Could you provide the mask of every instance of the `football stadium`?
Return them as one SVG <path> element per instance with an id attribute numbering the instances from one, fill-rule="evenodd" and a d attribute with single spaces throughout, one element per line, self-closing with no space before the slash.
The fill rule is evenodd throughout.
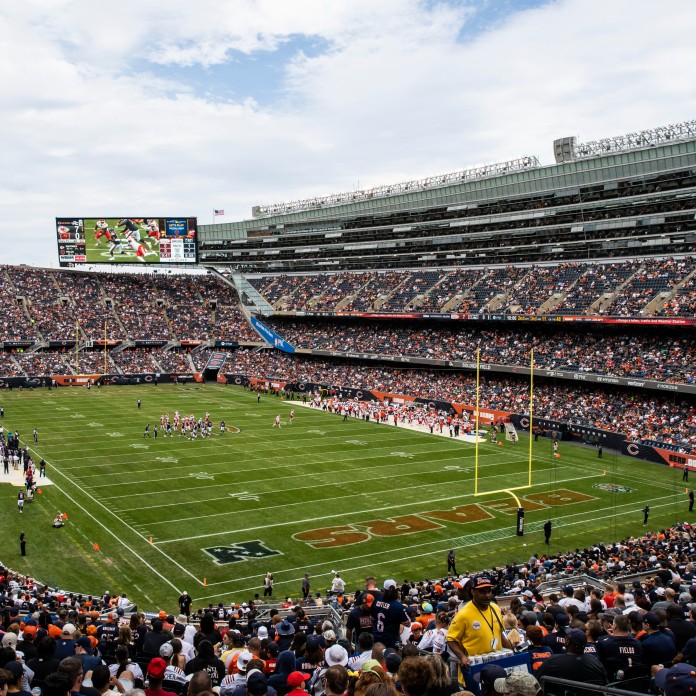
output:
<path id="1" fill-rule="evenodd" d="M 287 633 L 318 632 L 296 656 L 309 679 L 322 664 L 309 655 L 322 641 L 328 667 L 381 643 L 402 661 L 411 645 L 421 676 L 432 669 L 422 634 L 447 635 L 434 654 L 447 654 L 460 603 L 494 586 L 498 605 L 512 620 L 492 662 L 527 674 L 555 644 L 617 641 L 626 622 L 630 650 L 644 647 L 645 658 L 624 664 L 606 646 L 589 651 L 602 657 L 604 679 L 647 694 L 651 651 L 629 633 L 668 635 L 673 654 L 688 662 L 687 640 L 694 638 L 693 495 L 689 474 L 696 478 L 695 362 L 696 272 L 696 121 L 590 142 L 565 137 L 554 141 L 555 164 L 542 166 L 534 156 L 349 193 L 255 206 L 250 220 L 200 226 L 195 218 L 66 215 L 55 219 L 61 269 L 7 265 L 0 274 L 5 321 L 2 337 L 3 496 L 5 637 L 21 622 L 24 643 L 42 630 L 59 643 L 79 629 L 113 665 L 117 640 L 101 627 L 119 622 L 170 639 L 195 625 L 198 635 L 237 656 L 231 641 L 266 637 L 265 658 L 270 630 L 282 644 Z M 146 634 L 131 658 L 155 679 L 154 650 Z M 399 632 L 376 626 L 369 590 Z M 118 265 L 157 263 L 136 275 Z M 382 677 L 396 669 L 377 654 Z M 108 271 L 79 268 L 86 263 L 108 263 Z"/>

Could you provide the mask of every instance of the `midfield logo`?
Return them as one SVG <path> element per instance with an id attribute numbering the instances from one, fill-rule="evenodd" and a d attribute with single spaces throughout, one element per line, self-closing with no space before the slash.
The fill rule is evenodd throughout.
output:
<path id="1" fill-rule="evenodd" d="M 242 561 L 258 559 L 281 554 L 281 552 L 269 549 L 262 541 L 257 540 L 226 546 L 219 546 L 204 548 L 203 551 L 214 558 L 216 564 L 221 565 Z"/>
<path id="2" fill-rule="evenodd" d="M 593 484 L 593 488 L 609 492 L 616 493 L 629 493 L 633 491 L 633 489 L 627 486 L 608 483 L 597 483 Z"/>

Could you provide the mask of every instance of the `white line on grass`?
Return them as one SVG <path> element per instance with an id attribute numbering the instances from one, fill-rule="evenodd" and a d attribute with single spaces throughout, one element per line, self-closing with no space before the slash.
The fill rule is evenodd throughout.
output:
<path id="1" fill-rule="evenodd" d="M 391 452 L 387 450 L 402 447 L 413 453 L 414 458 L 426 455 L 442 453 L 453 455 L 444 459 L 456 459 L 462 461 L 474 460 L 460 453 L 453 453 L 451 449 L 427 449 L 422 451 L 416 450 L 401 443 L 393 441 L 383 448 L 369 447 L 363 451 L 372 451 L 384 449 L 386 453 L 369 455 L 365 453 L 356 451 L 354 454 L 361 460 L 365 460 L 389 456 Z M 335 455 L 335 448 L 327 448 L 315 454 L 311 453 L 303 459 L 302 464 L 316 464 L 325 462 L 327 455 Z M 279 461 L 290 460 L 290 462 L 271 467 L 271 471 L 298 466 L 297 460 L 298 452 L 280 457 L 273 454 L 274 464 Z M 154 466 L 148 469 L 148 473 L 169 472 L 190 468 L 190 465 L 181 464 L 168 467 L 160 466 Z M 265 469 L 269 460 L 267 456 L 245 457 L 245 464 L 251 467 L 256 463 L 263 464 Z M 101 480 L 109 476 L 117 476 L 119 472 L 103 472 L 79 476 L 85 479 L 97 477 Z M 166 453 L 173 458 L 183 458 L 185 455 L 187 460 L 192 460 L 191 451 L 181 453 L 180 457 L 177 453 Z M 332 464 L 350 463 L 356 457 L 348 457 L 344 459 L 332 458 Z M 149 481 L 160 481 L 181 479 L 185 476 L 169 476 Z M 206 465 L 209 465 L 211 452 L 206 452 L 195 456 L 206 457 Z M 217 448 L 214 452 L 217 459 L 226 454 Z M 114 484 L 108 483 L 94 485 L 95 488 L 106 487 Z M 149 480 L 137 480 L 132 483 L 147 483 Z M 229 465 L 229 462 L 220 461 L 219 466 Z M 231 449 L 230 454 L 236 454 L 239 449 Z M 300 453 L 306 454 L 304 450 L 297 449 Z M 159 453 L 148 452 L 145 456 Z M 223 470 L 229 472 L 228 468 Z"/>
<path id="2" fill-rule="evenodd" d="M 415 452 L 412 458 L 415 462 L 419 459 L 436 463 L 441 461 L 445 462 L 456 461 L 461 463 L 465 460 L 460 455 L 430 459 L 428 458 L 432 453 L 445 452 L 445 449 L 425 452 Z M 142 479 L 129 479 L 129 485 L 138 485 L 168 481 L 184 481 L 189 479 L 188 473 L 184 475 L 166 476 L 160 478 Z M 273 467 L 264 466 L 264 470 L 272 472 L 286 468 L 293 468 L 325 462 L 327 452 L 320 461 L 310 462 L 305 460 Z M 218 473 L 238 476 L 238 472 L 229 469 L 230 462 L 222 462 L 218 465 L 223 468 Z M 390 453 L 359 457 L 359 461 L 367 461 L 373 459 L 383 459 L 389 457 Z M 356 458 L 347 459 L 332 459 L 331 465 L 335 467 L 344 464 L 351 464 Z M 90 487 L 97 489 L 125 485 L 121 482 L 101 484 L 95 484 Z M 390 462 L 387 466 L 394 466 L 403 465 L 403 458 L 393 454 L 394 461 Z M 255 460 L 245 457 L 244 463 L 247 468 L 252 469 Z M 148 469 L 145 473 L 164 471 L 172 471 L 167 469 Z M 179 469 L 190 470 L 193 465 L 188 463 L 188 466 L 174 467 Z M 215 473 L 216 469 L 206 465 L 206 472 Z M 391 448 L 398 447 L 398 444 L 391 444 Z M 371 466 L 361 468 L 372 469 L 377 467 Z M 99 474 L 100 479 L 106 475 Z M 261 458 L 257 461 L 268 461 Z M 509 461 L 524 461 L 523 459 Z M 181 489 L 167 492 L 177 492 Z M 111 475 L 118 475 L 118 471 Z M 473 466 L 473 461 L 469 466 Z M 297 455 L 293 456 L 297 459 Z"/>
<path id="3" fill-rule="evenodd" d="M 370 569 L 374 567 L 443 553 L 447 549 L 452 548 L 452 543 L 450 539 L 445 545 L 435 550 L 417 554 L 411 554 L 398 558 L 391 558 L 358 566 L 351 565 L 350 570 L 352 572 L 366 568 Z M 315 564 L 283 569 L 279 571 L 274 571 L 274 576 L 287 572 L 305 571 L 310 568 L 336 565 L 336 560 Z M 259 575 L 254 575 L 206 584 L 209 587 L 223 585 L 229 585 L 230 583 L 257 579 Z M 581 513 L 575 513 L 568 517 L 582 516 L 576 522 L 566 522 L 564 518 L 561 528 L 587 523 L 586 511 Z M 424 542 L 392 550 L 391 553 L 411 550 L 417 548 L 443 542 L 438 541 Z M 351 555 L 351 560 L 372 558 L 376 556 L 384 557 L 383 551 L 360 555 Z M 233 590 L 239 593 L 253 591 L 258 587 L 258 583 L 252 587 Z M 480 542 L 455 548 L 468 548 L 490 543 L 484 540 Z M 219 594 L 194 598 L 196 602 L 219 596 Z M 598 522 L 605 519 L 610 519 L 616 515 L 612 514 L 593 519 Z M 301 581 L 301 577 L 282 581 L 282 584 Z M 651 509 L 669 506 L 669 502 L 661 505 L 651 505 Z M 516 532 L 500 538 L 517 538 Z M 618 507 L 626 507 L 634 505 L 634 503 L 628 503 Z M 330 572 L 320 574 L 330 576 Z M 656 500 L 663 500 L 663 497 Z"/>
<path id="4" fill-rule="evenodd" d="M 413 450 L 416 455 L 434 452 L 454 452 L 451 447 L 442 447 L 435 449 L 426 447 L 426 443 L 418 442 L 425 449 L 421 452 L 416 450 L 414 443 L 397 443 L 398 438 L 379 438 L 380 441 L 384 439 L 386 444 L 378 446 L 374 444 L 375 436 L 364 436 L 370 438 L 370 446 L 356 450 L 360 452 L 384 449 L 401 446 L 408 446 L 409 451 Z M 306 439 L 300 440 L 296 446 L 283 439 L 283 446 L 300 451 L 308 457 L 316 457 L 319 462 L 326 456 L 327 452 L 335 453 L 336 449 L 335 444 L 328 443 L 322 440 L 322 444 L 316 446 L 308 445 Z M 196 451 L 187 446 L 185 451 L 180 452 L 189 459 L 193 456 L 200 457 L 209 457 L 212 451 L 219 455 L 219 447 L 224 441 L 217 438 L 211 441 L 197 441 L 195 445 Z M 272 455 L 275 461 L 296 458 L 296 452 L 285 455 L 277 453 L 277 443 L 262 437 L 268 446 L 268 454 L 247 458 L 246 462 L 268 462 L 268 456 Z M 161 450 L 153 445 L 153 449 L 149 450 L 147 455 L 158 453 L 175 457 L 179 451 L 169 449 Z M 66 470 L 73 471 L 87 468 L 91 470 L 97 467 L 114 465 L 108 464 L 84 465 L 69 467 Z M 458 457 L 467 458 L 473 458 L 474 451 L 465 451 L 456 452 Z M 102 478 L 116 473 L 105 473 L 84 474 L 84 478 L 97 477 Z M 181 467 L 174 466 L 154 468 L 150 471 L 173 471 Z M 90 459 L 90 457 L 71 457 L 71 461 L 78 459 Z M 236 451 L 235 445 L 231 445 L 230 449 L 232 452 Z M 64 450 L 73 453 L 75 449 Z M 124 454 L 119 456 L 127 457 L 131 455 Z M 461 446 L 469 443 L 460 442 Z M 345 439 L 344 435 L 339 439 Z M 365 454 L 363 458 L 369 458 Z M 203 449 L 200 444 L 204 444 Z"/>
<path id="5" fill-rule="evenodd" d="M 273 528 L 320 521 L 348 515 L 352 516 L 403 508 L 405 504 L 392 505 L 356 511 L 356 510 L 311 518 L 273 523 L 267 523 L 253 527 L 229 529 L 224 531 L 157 541 L 154 545 L 160 545 L 188 541 L 233 533 L 237 534 Z M 297 505 L 307 506 L 307 501 L 285 504 L 243 511 L 244 514 L 254 513 L 266 510 L 277 510 L 283 507 L 291 507 Z M 451 496 L 430 499 L 426 502 L 430 504 L 449 501 L 455 499 L 472 498 L 474 494 L 459 494 Z M 241 511 L 234 511 L 221 513 L 213 513 L 192 518 L 198 520 L 230 514 Z M 578 480 L 587 480 L 588 476 L 584 476 L 564 479 L 560 483 Z M 390 489 L 393 490 L 407 490 L 419 486 L 414 486 L 407 489 Z M 171 524 L 172 520 L 161 522 Z M 596 478 L 604 478 L 601 473 Z M 334 497 L 325 500 L 334 501 Z M 355 496 L 342 496 L 346 498 Z M 314 503 L 323 501 L 312 501 Z M 544 483 L 539 485 L 548 485 Z M 161 524 L 157 522 L 152 524 Z M 187 521 L 183 519 L 179 521 Z"/>
<path id="6" fill-rule="evenodd" d="M 403 459 L 399 460 L 382 465 L 361 467 L 351 467 L 346 473 L 354 474 L 361 471 L 374 471 L 391 467 L 402 467 L 402 473 L 390 476 L 373 477 L 369 480 L 377 480 L 385 478 L 394 478 L 399 475 L 406 476 L 412 476 L 416 473 L 430 474 L 434 473 L 432 469 L 418 473 L 413 467 L 403 472 Z M 224 475 L 229 475 L 233 480 L 199 486 L 195 489 L 196 493 L 201 490 L 235 485 L 238 479 L 238 472 L 233 472 L 228 469 L 217 475 L 214 470 L 206 469 L 206 472 L 217 476 Z M 262 483 L 273 483 L 281 480 L 285 481 L 295 478 L 307 478 L 307 472 L 300 472 L 296 474 L 264 479 Z M 461 462 L 461 458 L 453 457 L 433 460 L 424 460 L 411 463 L 416 463 L 431 467 L 438 464 L 451 461 Z M 151 495 L 150 490 L 139 493 L 130 493 L 113 496 L 102 496 L 102 500 L 113 500 L 121 498 L 131 498 L 144 495 Z M 304 490 L 338 484 L 335 480 L 329 484 L 325 483 L 308 486 L 302 486 L 294 489 L 283 487 L 283 493 L 295 490 Z M 523 460 L 509 459 L 486 465 L 490 467 L 518 463 Z M 189 486 L 181 489 L 170 489 L 166 490 L 167 495 L 193 491 Z M 164 478 L 165 479 L 145 480 L 138 482 L 140 485 L 162 481 L 167 481 L 172 479 Z M 263 489 L 251 491 L 255 494 L 267 494 L 279 491 Z M 151 507 L 163 507 L 180 503 L 168 503 L 160 506 Z M 288 466 L 298 467 L 303 466 L 304 462 Z M 275 472 L 279 467 L 266 469 L 270 472 Z M 141 507 L 124 509 L 129 511 L 142 509 Z M 189 476 L 179 478 L 190 481 Z M 343 482 L 349 486 L 353 481 Z M 479 478 L 496 478 L 492 476 Z M 206 499 L 209 502 L 216 499 Z M 135 482 L 129 481 L 129 485 Z M 225 498 L 217 498 L 220 500 Z"/>
<path id="7" fill-rule="evenodd" d="M 116 535 L 70 496 L 68 495 L 54 483 L 55 487 L 100 525 L 105 530 L 118 541 L 158 576 L 162 579 L 176 591 L 180 592 L 177 587 L 148 563 Z M 51 464 L 52 470 L 58 473 L 62 476 L 89 498 L 96 504 L 102 508 L 146 543 L 149 543 L 145 536 L 136 531 L 133 527 L 122 520 L 119 516 L 73 481 L 54 464 Z M 203 584 L 200 580 L 159 548 L 152 544 L 154 548 L 182 571 L 198 583 Z M 30 449 L 36 454 L 36 450 Z"/>
<path id="8" fill-rule="evenodd" d="M 59 491 L 69 500 L 81 510 L 104 530 L 116 540 L 142 563 L 144 567 L 148 568 L 178 593 L 180 592 L 176 586 L 144 560 L 138 553 L 129 546 L 112 531 L 80 504 L 69 495 L 57 484 L 53 481 L 55 488 Z M 62 473 L 59 469 L 52 465 L 52 470 L 57 472 L 62 476 L 67 479 L 66 475 Z"/>
<path id="9" fill-rule="evenodd" d="M 215 517 L 224 517 L 229 515 L 240 514 L 248 515 L 250 512 L 257 513 L 271 510 L 275 511 L 300 505 L 312 505 L 335 502 L 336 498 L 335 494 L 330 496 L 307 501 L 278 504 L 242 510 L 225 510 L 204 515 L 198 515 L 190 517 L 181 517 L 155 521 L 147 524 L 151 526 L 165 524 L 169 525 L 176 522 L 184 522 Z M 397 488 L 389 487 L 389 493 L 411 491 L 415 489 L 422 490 L 435 486 L 441 487 L 443 483 L 422 483 Z M 301 487 L 293 488 L 284 488 L 280 491 L 263 492 L 259 495 L 279 493 L 289 494 L 295 491 L 303 491 L 314 486 Z M 344 494 L 340 497 L 344 500 L 351 498 L 360 498 L 368 494 L 361 491 L 348 495 Z M 485 478 L 489 481 L 501 477 L 506 477 L 510 474 L 499 474 Z M 395 478 L 391 477 L 376 477 L 369 479 L 373 481 Z M 470 478 L 456 483 L 469 484 L 474 480 Z M 448 500 L 460 496 L 451 496 L 443 500 Z M 206 499 L 206 502 L 214 501 L 214 499 Z M 459 495 L 470 495 L 465 492 Z M 326 487 L 325 483 L 320 487 Z"/>

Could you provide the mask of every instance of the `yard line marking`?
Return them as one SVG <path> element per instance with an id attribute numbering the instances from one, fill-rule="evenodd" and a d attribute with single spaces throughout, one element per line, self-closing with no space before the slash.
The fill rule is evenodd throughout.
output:
<path id="1" fill-rule="evenodd" d="M 395 509 L 404 509 L 405 503 L 355 511 L 342 512 L 318 517 L 291 521 L 285 521 L 274 523 L 267 523 L 253 527 L 229 529 L 224 531 L 157 541 L 154 545 L 160 545 L 213 537 L 233 533 L 238 534 L 273 528 L 320 521 L 340 517 L 359 515 Z M 291 507 L 297 505 L 308 506 L 304 500 L 298 502 L 272 506 L 265 508 L 254 508 L 253 510 L 235 511 L 231 514 L 242 512 L 247 515 L 251 512 L 259 512 L 265 510 L 276 510 L 283 507 Z M 473 493 L 453 495 L 445 497 L 428 499 L 427 504 L 443 502 L 456 499 L 473 498 Z M 187 519 L 198 520 L 232 513 L 226 512 L 193 517 Z M 577 480 L 587 480 L 588 476 L 583 476 L 560 480 L 558 483 L 564 483 Z M 171 524 L 172 520 L 164 522 L 155 522 L 150 524 Z M 603 474 L 597 474 L 595 478 L 604 478 Z M 362 495 L 362 493 L 358 493 L 353 496 L 344 496 L 344 498 Z M 177 521 L 186 521 L 187 518 L 181 518 Z M 326 500 L 335 500 L 335 497 L 324 499 Z M 536 486 L 546 486 L 547 482 Z"/>
<path id="2" fill-rule="evenodd" d="M 178 588 L 149 564 L 145 562 L 143 558 L 120 539 L 100 521 L 90 513 L 81 505 L 54 483 L 59 490 L 76 505 L 81 509 L 135 556 L 176 591 L 180 592 Z M 96 499 L 79 485 L 75 483 L 54 464 L 51 464 L 52 470 L 58 473 L 71 483 L 87 497 L 91 499 L 94 503 L 102 508 L 146 543 L 149 544 L 149 540 L 124 521 L 100 501 Z M 168 555 L 159 549 L 157 549 L 165 558 L 175 565 L 182 571 L 198 583 L 203 584 L 200 580 Z M 36 454 L 36 450 L 32 448 L 29 449 Z"/>
<path id="3" fill-rule="evenodd" d="M 427 457 L 427 461 L 437 464 L 438 463 L 452 460 L 461 461 L 466 458 L 456 452 L 450 457 L 429 456 L 452 452 L 446 448 L 413 453 L 417 456 Z M 300 462 L 296 460 L 270 467 L 263 467 L 268 472 L 274 472 L 306 465 L 325 462 L 325 452 L 322 452 L 320 458 L 316 462 L 308 458 Z M 184 476 L 168 476 L 156 479 L 129 480 L 128 484 L 140 484 L 155 483 L 179 479 L 186 480 L 189 473 Z M 192 465 L 190 463 L 179 466 L 148 468 L 146 473 L 163 471 L 170 473 L 178 469 L 188 472 Z M 520 463 L 528 461 L 522 454 L 515 456 L 512 452 L 503 461 L 508 464 Z M 107 476 L 122 476 L 122 470 L 108 473 L 101 472 L 93 475 L 80 475 L 84 478 L 97 477 L 101 480 Z M 355 456 L 344 459 L 332 459 L 331 464 L 332 468 L 341 463 L 349 464 L 355 461 Z M 377 458 L 382 458 L 386 455 L 378 454 L 358 456 L 361 461 Z M 244 459 L 247 464 L 268 461 L 265 457 Z M 94 484 L 94 488 L 107 488 L 114 485 L 121 486 L 123 482 L 116 483 Z M 229 462 L 222 462 L 218 465 L 224 472 L 229 473 Z M 496 459 L 496 463 L 486 464 L 486 466 L 497 466 L 501 459 Z M 397 462 L 391 462 L 382 466 L 397 466 Z M 401 457 L 404 453 L 391 452 L 390 454 Z M 370 466 L 361 469 L 373 469 L 378 467 Z M 169 492 L 175 492 L 188 489 L 177 489 Z M 393 447 L 393 443 L 385 447 Z M 285 458 L 293 459 L 292 455 Z M 372 451 L 378 448 L 372 447 Z M 496 453 L 490 452 L 491 455 Z"/>
<path id="4" fill-rule="evenodd" d="M 402 557 L 384 559 L 385 551 L 378 551 L 360 555 L 351 555 L 351 561 L 378 557 L 382 560 L 358 566 L 351 565 L 350 572 L 385 565 L 408 561 L 414 558 L 419 558 L 443 553 L 450 548 L 466 548 L 488 543 L 488 537 L 490 530 L 452 540 L 448 539 L 445 544 L 440 540 L 429 541 L 393 549 L 391 553 L 408 552 Z M 223 585 L 243 581 L 251 580 L 256 581 L 254 585 L 247 588 L 234 589 L 235 594 L 258 590 L 258 572 L 254 575 L 229 580 L 207 583 L 208 587 Z M 274 572 L 274 576 L 299 571 L 305 572 L 309 569 L 319 567 L 332 567 L 337 563 L 333 560 L 320 563 L 282 569 Z M 556 521 L 557 528 L 573 526 L 583 524 L 587 522 L 586 513 L 574 513 L 571 517 L 582 516 L 576 521 L 566 522 L 567 517 Z M 432 545 L 433 544 L 443 544 L 435 550 L 417 554 L 410 553 L 411 549 Z M 517 535 L 515 529 L 500 528 L 502 535 L 498 540 L 505 538 L 516 539 Z M 281 585 L 302 581 L 302 576 L 281 581 Z M 543 522 L 529 524 L 527 528 L 533 527 L 532 531 L 541 531 Z M 217 597 L 219 594 L 196 597 L 196 602 Z M 614 518 L 615 514 L 611 514 L 595 518 L 595 521 Z M 669 507 L 670 503 L 651 505 L 651 509 L 662 507 Z M 324 573 L 314 575 L 313 577 L 332 576 L 332 572 L 328 571 Z M 636 503 L 627 503 L 618 507 L 632 507 Z M 464 541 L 465 543 L 459 546 L 453 541 Z M 668 499 L 667 495 L 656 500 Z M 612 509 L 608 507 L 599 509 Z M 471 539 L 475 540 L 472 545 Z"/>
<path id="5" fill-rule="evenodd" d="M 191 520 L 200 520 L 212 517 L 218 517 L 236 514 L 247 514 L 270 510 L 278 510 L 300 504 L 299 502 L 295 502 L 248 509 L 240 510 L 223 510 L 219 512 L 191 517 L 178 517 L 171 519 L 149 522 L 149 525 L 171 524 L 177 522 L 185 522 Z M 442 487 L 442 483 L 424 484 L 422 483 L 398 488 L 390 487 L 389 492 L 409 491 L 415 489 L 422 489 L 432 486 Z M 297 491 L 326 487 L 328 484 L 324 483 L 311 486 L 300 486 L 292 488 L 284 487 L 282 491 L 283 495 Z M 332 502 L 336 500 L 335 494 L 329 497 L 316 499 L 302 503 L 310 505 L 326 502 Z M 264 496 L 270 496 L 281 492 L 275 489 L 268 491 L 252 491 L 251 495 Z M 349 495 L 343 495 L 342 498 L 361 497 L 367 494 L 363 490 Z M 220 497 L 206 498 L 206 502 L 211 502 L 228 499 L 230 494 Z M 484 478 L 490 480 L 500 477 L 508 477 L 507 472 Z M 392 476 L 383 476 L 381 477 L 371 477 L 371 481 L 396 478 Z M 181 502 L 176 503 L 169 503 L 158 506 L 148 506 L 148 510 L 154 507 L 167 507 L 175 504 L 180 506 Z M 471 484 L 474 479 L 463 479 L 455 483 Z M 201 489 L 215 486 L 199 486 L 193 490 L 199 493 Z M 123 510 L 131 512 L 142 508 L 129 508 Z M 229 487 L 230 483 L 225 483 L 218 486 Z M 461 495 L 471 495 L 466 492 Z M 537 483 L 536 486 L 546 484 Z"/>
<path id="6" fill-rule="evenodd" d="M 197 487 L 193 490 L 189 487 L 166 490 L 167 495 L 185 492 L 196 492 L 206 489 L 228 487 L 238 479 L 238 474 L 225 469 L 221 475 L 225 474 L 232 478 L 232 482 L 226 481 Z M 194 475 L 188 472 L 186 476 L 138 481 L 129 480 L 127 484 L 122 483 L 99 485 L 95 485 L 94 488 L 105 488 L 103 487 L 155 483 L 180 479 L 187 480 Z M 409 476 L 415 473 L 432 473 L 432 464 L 453 460 L 458 461 L 460 458 L 453 457 L 439 460 L 423 460 L 423 466 L 429 467 L 427 471 L 421 472 L 411 468 L 407 471 L 397 475 Z M 374 471 L 391 467 L 403 466 L 399 463 L 391 462 L 383 465 L 351 468 L 347 473 L 354 474 L 361 471 Z M 149 490 L 138 493 L 128 493 L 111 496 L 102 496 L 102 500 L 116 500 L 122 498 L 133 498 L 137 496 L 151 496 L 153 492 Z M 265 483 L 274 483 L 280 480 L 285 481 L 295 478 L 307 478 L 307 472 L 298 472 L 297 474 L 285 475 L 265 479 Z M 517 463 L 521 460 L 510 459 L 498 462 L 489 466 L 501 466 Z M 284 488 L 285 491 L 315 488 L 329 485 L 326 483 L 292 489 Z M 479 478 L 483 479 L 491 479 L 500 476 L 508 476 L 508 472 Z M 264 489 L 255 492 L 269 494 L 277 491 Z M 384 478 L 394 478 L 396 474 L 391 476 L 377 477 L 370 478 L 376 480 Z M 160 506 L 147 506 L 150 507 L 163 507 L 180 503 L 167 503 Z M 294 463 L 295 467 L 303 466 L 305 463 Z M 126 510 L 139 510 L 143 507 L 123 509 Z M 268 469 L 272 472 L 277 469 Z M 331 462 L 333 467 L 336 462 Z"/>

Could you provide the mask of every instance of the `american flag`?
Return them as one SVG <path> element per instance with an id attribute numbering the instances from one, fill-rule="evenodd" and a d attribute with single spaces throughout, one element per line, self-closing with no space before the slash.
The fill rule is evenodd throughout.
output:
<path id="1" fill-rule="evenodd" d="M 215 209 L 214 211 L 214 215 L 217 216 L 222 216 L 225 214 L 224 209 Z"/>

